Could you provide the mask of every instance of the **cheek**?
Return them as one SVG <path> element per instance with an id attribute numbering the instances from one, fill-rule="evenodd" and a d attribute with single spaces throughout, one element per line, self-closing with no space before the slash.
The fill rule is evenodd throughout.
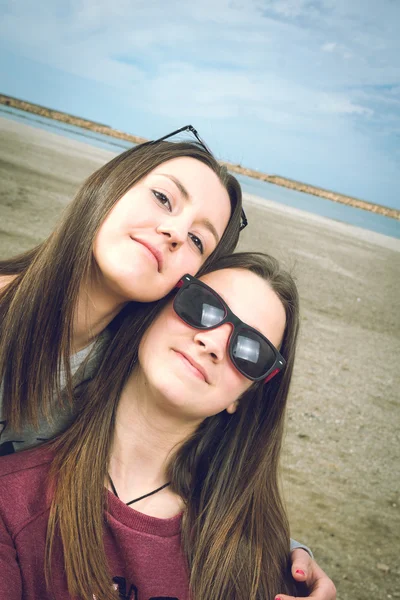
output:
<path id="1" fill-rule="evenodd" d="M 163 357 L 163 348 L 159 338 L 157 335 L 153 335 L 152 331 L 142 339 L 139 347 L 138 358 L 140 369 L 147 380 L 152 381 L 160 376 L 160 368 L 162 368 L 164 362 Z M 154 352 L 154 347 L 158 347 L 158 351 Z"/>
<path id="2" fill-rule="evenodd" d="M 174 279 L 173 286 L 184 274 L 188 273 L 194 276 L 199 271 L 205 260 L 199 255 L 186 244 L 185 243 L 185 247 L 182 248 L 180 252 L 175 252 L 175 260 L 173 264 L 173 275 L 170 276 Z"/>
<path id="3" fill-rule="evenodd" d="M 139 362 L 142 355 L 145 360 L 145 357 L 156 355 L 168 348 L 173 335 L 177 331 L 177 327 L 181 321 L 181 320 L 177 318 L 172 306 L 172 302 L 166 306 L 150 326 L 144 335 L 140 343 L 139 350 Z M 153 352 L 156 347 L 158 352 Z"/>
<path id="4" fill-rule="evenodd" d="M 246 392 L 251 386 L 252 382 L 239 374 L 239 377 L 235 376 L 230 378 L 229 385 L 229 389 L 234 400 L 236 400 Z"/>
<path id="5" fill-rule="evenodd" d="M 134 206 L 127 201 L 127 199 L 123 198 L 116 204 L 104 222 L 105 229 L 108 231 L 113 231 L 122 229 L 126 228 L 126 225 L 137 221 L 140 214 L 142 218 L 142 213 L 134 210 Z"/>
<path id="6" fill-rule="evenodd" d="M 250 388 L 253 382 L 242 376 L 232 364 L 229 358 L 227 358 L 227 363 L 225 367 L 223 375 L 219 382 L 220 386 L 220 390 L 226 397 L 227 401 L 235 401 Z"/>
<path id="7" fill-rule="evenodd" d="M 128 193 L 119 200 L 116 203 L 108 214 L 100 228 L 99 233 L 103 230 L 106 234 L 121 230 L 125 230 L 129 227 L 143 226 L 149 220 L 154 218 L 155 209 L 155 203 L 147 202 L 137 196 L 137 190 Z"/>
<path id="8" fill-rule="evenodd" d="M 117 233 L 119 233 L 122 226 L 126 221 L 126 216 L 124 219 L 124 212 L 123 207 L 120 206 L 121 201 L 119 201 L 107 216 L 101 225 L 94 240 L 94 252 L 95 256 L 99 253 L 104 252 L 110 243 L 114 242 L 114 238 Z"/>
<path id="9" fill-rule="evenodd" d="M 139 349 L 139 361 L 142 356 L 144 360 L 147 357 L 152 355 L 152 349 L 156 348 L 160 349 L 162 346 L 162 337 L 163 326 L 162 319 L 159 318 L 153 323 L 143 337 L 140 344 Z"/>

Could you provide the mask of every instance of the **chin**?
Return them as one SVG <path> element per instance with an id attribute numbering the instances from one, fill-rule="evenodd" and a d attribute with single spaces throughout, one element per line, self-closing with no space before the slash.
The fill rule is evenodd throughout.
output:
<path id="1" fill-rule="evenodd" d="M 163 290 L 159 290 L 157 284 L 149 274 L 125 273 L 120 276 L 113 276 L 111 286 L 115 294 L 116 293 L 127 302 L 131 301 L 142 302 L 151 302 L 158 300 L 166 294 L 168 290 L 164 294 Z"/>
<path id="2" fill-rule="evenodd" d="M 163 398 L 165 402 L 172 406 L 181 407 L 179 406 L 184 406 L 190 393 L 187 389 L 180 381 L 176 381 L 174 377 L 169 377 L 167 381 L 158 384 L 158 390 L 160 394 Z"/>
<path id="3" fill-rule="evenodd" d="M 190 386 L 179 377 L 172 372 L 172 368 L 169 372 L 167 369 L 163 373 L 159 373 L 154 383 L 154 387 L 162 398 L 163 405 L 168 406 L 179 411 L 182 410 L 182 415 L 185 411 L 185 407 L 187 406 L 188 398 L 193 398 L 193 390 L 190 389 Z"/>

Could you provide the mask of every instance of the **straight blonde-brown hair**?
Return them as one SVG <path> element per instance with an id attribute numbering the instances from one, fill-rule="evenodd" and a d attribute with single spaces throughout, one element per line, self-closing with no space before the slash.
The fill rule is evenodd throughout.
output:
<path id="1" fill-rule="evenodd" d="M 197 143 L 156 142 L 142 144 L 117 156 L 90 176 L 80 189 L 53 233 L 39 246 L 15 258 L 0 261 L 0 275 L 17 275 L 0 293 L 0 378 L 3 388 L 3 418 L 11 429 L 18 431 L 26 424 L 37 426 L 42 415 L 50 421 L 55 405 L 73 405 L 73 386 L 70 363 L 73 316 L 82 282 L 88 281 L 95 269 L 92 249 L 95 237 L 102 223 L 115 204 L 129 189 L 161 163 L 179 157 L 191 157 L 205 164 L 215 172 L 228 193 L 231 204 L 231 217 L 220 243 L 207 261 L 208 265 L 220 255 L 233 251 L 238 241 L 241 209 L 241 189 L 236 179 Z M 135 321 L 136 303 L 130 303 L 125 311 L 130 313 Z M 109 330 L 118 329 L 125 321 L 117 317 Z M 61 394 L 60 371 L 65 373 L 65 388 Z"/>
<path id="2" fill-rule="evenodd" d="M 280 268 L 276 260 L 260 253 L 239 253 L 218 260 L 201 271 L 204 273 L 226 268 L 247 269 L 266 280 L 281 300 L 286 314 L 286 325 L 280 351 L 287 363 L 285 370 L 266 384 L 255 383 L 240 400 L 238 409 L 232 416 L 225 411 L 203 421 L 194 434 L 179 447 L 169 463 L 169 476 L 172 488 L 185 502 L 181 536 L 190 575 L 190 592 L 193 600 L 208 598 L 236 600 L 272 600 L 278 592 L 293 593 L 288 571 L 289 541 L 289 528 L 286 514 L 279 490 L 278 467 L 283 434 L 285 410 L 293 368 L 299 323 L 299 306 L 297 290 L 291 276 Z M 106 481 L 117 405 L 121 391 L 137 360 L 140 338 L 169 299 L 165 299 L 150 306 L 141 306 L 140 326 L 133 322 L 113 339 L 97 375 L 82 392 L 81 411 L 72 427 L 52 444 L 54 455 L 50 476 L 50 489 L 54 491 L 49 520 L 46 549 L 46 571 L 48 584 L 51 588 L 51 561 L 55 540 L 59 535 L 63 546 L 66 576 L 70 595 L 85 599 L 116 600 L 103 543 L 103 529 L 107 507 Z"/>

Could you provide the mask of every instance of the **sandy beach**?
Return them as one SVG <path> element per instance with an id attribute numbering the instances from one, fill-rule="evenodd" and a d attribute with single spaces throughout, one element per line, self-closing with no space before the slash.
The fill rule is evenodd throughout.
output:
<path id="1" fill-rule="evenodd" d="M 239 249 L 266 251 L 278 257 L 296 275 L 302 302 L 302 330 L 291 396 L 284 450 L 283 483 L 292 526 L 292 536 L 310 545 L 320 564 L 336 583 L 339 600 L 364 600 L 368 598 L 400 598 L 400 398 L 400 293 L 400 240 L 336 222 L 254 197 L 244 196 L 249 225 L 243 233 Z M 61 212 L 85 178 L 115 154 L 0 117 L 0 257 L 4 258 L 25 250 L 40 242 L 51 230 Z"/>

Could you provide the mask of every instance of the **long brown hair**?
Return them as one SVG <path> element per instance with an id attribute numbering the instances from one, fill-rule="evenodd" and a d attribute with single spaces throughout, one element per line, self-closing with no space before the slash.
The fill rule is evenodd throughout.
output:
<path id="1" fill-rule="evenodd" d="M 81 283 L 87 280 L 93 269 L 93 242 L 102 223 L 115 204 L 129 189 L 161 163 L 179 157 L 192 157 L 204 163 L 216 173 L 229 195 L 231 206 L 231 217 L 220 243 L 206 263 L 210 263 L 219 256 L 233 251 L 238 241 L 241 207 L 241 189 L 236 179 L 208 153 L 195 143 L 181 143 L 159 142 L 142 144 L 119 155 L 91 175 L 82 186 L 53 233 L 39 246 L 17 257 L 0 262 L 0 275 L 18 275 L 0 292 L 0 379 L 3 385 L 3 417 L 12 429 L 20 430 L 25 422 L 37 425 L 41 414 L 50 419 L 55 397 L 61 403 L 72 402 L 72 382 L 70 363 L 73 318 Z M 59 373 L 63 369 L 66 375 L 66 393 L 61 397 Z M 135 314 L 135 303 L 130 303 L 128 310 Z"/>
<path id="2" fill-rule="evenodd" d="M 277 592 L 291 591 L 287 571 L 289 548 L 289 528 L 278 485 L 278 465 L 283 433 L 285 408 L 292 374 L 299 320 L 299 305 L 296 287 L 290 275 L 281 269 L 275 259 L 261 253 L 239 253 L 218 260 L 210 267 L 203 269 L 203 273 L 226 268 L 240 268 L 250 270 L 268 282 L 283 304 L 286 315 L 286 326 L 280 350 L 287 363 L 285 370 L 266 385 L 254 384 L 240 400 L 238 410 L 232 415 L 224 411 L 203 421 L 194 434 L 179 447 L 169 464 L 169 474 L 173 490 L 184 500 L 186 507 L 182 524 L 182 543 L 189 567 L 191 595 L 194 599 L 209 598 L 236 600 L 272 600 Z M 59 533 L 63 544 L 65 568 L 70 594 L 86 599 L 96 596 L 102 600 L 114 600 L 102 538 L 106 497 L 104 483 L 107 473 L 116 411 L 121 391 L 137 359 L 140 340 L 144 332 L 168 300 L 164 299 L 151 307 L 143 305 L 140 332 L 135 325 L 113 339 L 98 373 L 83 392 L 82 410 L 69 430 L 52 443 L 55 450 L 50 479 L 54 495 L 51 506 L 46 551 L 47 579 L 51 582 L 51 560 L 54 538 Z M 126 347 L 133 349 L 127 356 Z"/>

